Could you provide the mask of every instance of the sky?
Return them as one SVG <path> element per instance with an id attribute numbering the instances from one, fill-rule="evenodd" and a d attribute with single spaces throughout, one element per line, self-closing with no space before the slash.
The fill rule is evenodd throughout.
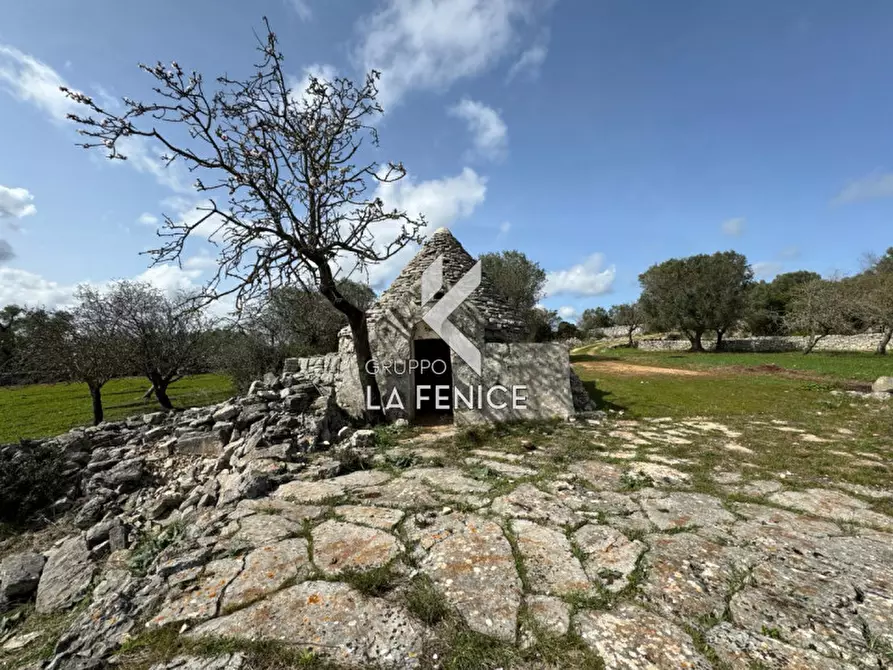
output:
<path id="1" fill-rule="evenodd" d="M 111 4 L 100 0 L 4 2 L 0 24 L 0 304 L 67 305 L 77 284 L 126 279 L 147 280 L 170 292 L 199 285 L 210 277 L 215 251 L 206 244 L 191 246 L 182 266 L 149 266 L 161 216 L 187 221 L 201 199 L 183 172 L 163 169 L 151 144 L 135 146 L 127 162 L 108 162 L 100 152 L 76 148 L 76 127 L 64 117 L 75 108 L 57 89 L 64 84 L 114 106 L 120 97 L 149 98 L 151 81 L 137 64 L 173 61 L 212 77 L 249 74 L 264 14 L 275 29 L 293 81 L 304 82 L 308 73 L 359 79 L 372 67 L 380 71 L 384 116 L 378 123 L 382 160 L 403 161 L 409 176 L 381 193 L 387 204 L 425 215 L 429 232 L 447 225 L 471 254 L 519 249 L 549 272 L 543 304 L 571 320 L 587 308 L 635 300 L 639 274 L 655 263 L 674 257 L 733 249 L 746 255 L 760 279 L 803 268 L 825 274 L 858 272 L 863 254 L 893 247 L 893 85 L 893 5 L 885 0 L 788 2 L 757 0 L 742 2 L 631 0 L 257 0 L 250 3 L 201 0 Z M 385 288 L 412 250 L 373 270 L 370 281 Z"/>

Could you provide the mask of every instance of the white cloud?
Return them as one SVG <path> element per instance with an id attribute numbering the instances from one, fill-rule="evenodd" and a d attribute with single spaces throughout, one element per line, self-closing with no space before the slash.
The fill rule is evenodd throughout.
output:
<path id="1" fill-rule="evenodd" d="M 496 160 L 504 157 L 507 151 L 508 141 L 508 128 L 496 110 L 480 102 L 471 100 L 466 98 L 449 109 L 449 113 L 465 121 L 469 131 L 473 136 L 473 142 L 476 154 L 489 159 Z"/>
<path id="2" fill-rule="evenodd" d="M 39 275 L 18 269 L 0 267 L 0 305 L 16 304 L 31 307 L 45 307 L 51 309 L 69 306 L 75 289 L 74 285 L 62 285 L 56 282 L 47 280 Z"/>
<path id="3" fill-rule="evenodd" d="M 36 208 L 33 203 L 34 197 L 26 188 L 13 188 L 0 185 L 0 219 L 7 218 L 20 218 L 31 215 L 36 214 Z"/>
<path id="4" fill-rule="evenodd" d="M 291 101 L 296 103 L 309 98 L 307 91 L 310 81 L 311 76 L 326 82 L 331 82 L 338 76 L 338 72 L 334 65 L 318 63 L 314 63 L 303 68 L 303 73 L 300 78 L 288 76 L 287 80 L 287 84 L 291 91 L 289 98 Z"/>
<path id="5" fill-rule="evenodd" d="M 150 227 L 156 227 L 160 221 L 158 217 L 150 213 L 144 212 L 138 217 L 137 222 L 142 225 Z"/>
<path id="6" fill-rule="evenodd" d="M 188 270 L 194 270 L 203 271 L 213 269 L 218 266 L 218 260 L 206 253 L 202 252 L 195 256 L 190 257 L 184 260 L 183 265 Z"/>
<path id="7" fill-rule="evenodd" d="M 428 225 L 421 233 L 428 235 L 438 228 L 451 226 L 455 221 L 470 216 L 477 206 L 483 203 L 486 195 L 486 178 L 477 174 L 473 169 L 467 167 L 456 176 L 424 181 L 416 183 L 409 175 L 396 183 L 380 184 L 376 194 L 383 200 L 386 210 L 395 208 L 406 211 L 413 219 L 423 214 Z M 417 245 L 409 245 L 387 261 L 368 268 L 368 281 L 373 288 L 380 289 L 385 287 L 418 250 Z M 376 239 L 386 242 L 394 239 L 399 230 L 401 223 L 381 224 L 375 232 Z"/>
<path id="8" fill-rule="evenodd" d="M 754 273 L 755 278 L 768 280 L 780 273 L 783 268 L 783 264 L 775 261 L 765 261 L 761 262 L 756 262 L 751 265 Z"/>
<path id="9" fill-rule="evenodd" d="M 312 11 L 308 0 L 288 0 L 290 5 L 302 21 L 309 21 L 312 17 Z"/>
<path id="10" fill-rule="evenodd" d="M 746 219 L 739 217 L 729 219 L 723 222 L 721 226 L 723 233 L 730 236 L 737 237 L 744 233 Z"/>
<path id="11" fill-rule="evenodd" d="M 18 100 L 28 102 L 38 107 L 56 121 L 63 121 L 68 113 L 77 111 L 78 105 L 66 97 L 58 88 L 66 83 L 53 68 L 33 57 L 11 46 L 0 44 L 0 87 L 5 89 Z"/>
<path id="12" fill-rule="evenodd" d="M 616 266 L 604 267 L 604 256 L 600 253 L 595 253 L 590 256 L 582 263 L 565 270 L 555 271 L 547 273 L 547 279 L 545 290 L 546 296 L 567 295 L 592 296 L 604 294 L 611 290 L 616 273 Z"/>
<path id="13" fill-rule="evenodd" d="M 195 289 L 200 285 L 196 282 L 202 274 L 202 270 L 181 268 L 174 264 L 162 264 L 151 267 L 133 279 L 137 282 L 146 282 L 156 287 L 170 296 L 174 296 L 179 291 L 187 291 Z"/>
<path id="14" fill-rule="evenodd" d="M 363 38 L 356 54 L 362 68 L 381 70 L 381 101 L 385 109 L 396 104 L 410 90 L 444 90 L 458 80 L 482 74 L 508 55 L 517 50 L 523 28 L 531 24 L 553 4 L 552 0 L 428 0 L 421 2 L 414 0 L 386 0 L 383 8 L 371 16 L 360 19 L 356 28 Z"/>
<path id="15" fill-rule="evenodd" d="M 532 80 L 537 78 L 548 53 L 548 47 L 549 35 L 548 31 L 544 31 L 538 40 L 522 52 L 518 59 L 513 64 L 509 70 L 507 77 L 507 81 L 511 81 L 517 77 L 525 77 Z"/>
<path id="16" fill-rule="evenodd" d="M 505 239 L 508 235 L 511 229 L 511 223 L 507 221 L 504 222 L 499 225 L 499 232 L 497 236 L 497 241 L 501 241 Z"/>
<path id="17" fill-rule="evenodd" d="M 831 204 L 841 204 L 873 199 L 893 197 L 893 173 L 884 173 L 876 172 L 863 178 L 850 181 L 833 200 Z"/>
<path id="18" fill-rule="evenodd" d="M 572 306 L 560 306 L 557 311 L 560 317 L 565 320 L 569 320 L 574 319 L 578 316 L 578 312 L 576 308 Z"/>

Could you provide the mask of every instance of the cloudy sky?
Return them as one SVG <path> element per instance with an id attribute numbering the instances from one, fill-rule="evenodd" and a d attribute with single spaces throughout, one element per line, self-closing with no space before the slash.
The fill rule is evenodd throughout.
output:
<path id="1" fill-rule="evenodd" d="M 174 60 L 207 76 L 244 75 L 256 56 L 253 33 L 266 13 L 278 34 L 290 73 L 299 80 L 309 72 L 359 77 L 369 68 L 379 69 L 386 116 L 380 124 L 383 151 L 408 167 L 410 178 L 383 193 L 388 202 L 427 216 L 431 230 L 447 225 L 472 254 L 511 248 L 522 250 L 549 271 L 547 305 L 570 317 L 584 308 L 635 299 L 638 275 L 651 264 L 669 257 L 733 248 L 747 255 L 762 278 L 803 267 L 824 273 L 857 271 L 860 255 L 893 245 L 893 85 L 893 6 L 887 0 L 786 2 L 531 0 L 259 0 L 252 2 L 157 0 L 151 3 L 114 3 L 98 0 L 5 3 L 0 24 L 0 303 L 63 305 L 78 282 L 140 277 L 172 290 L 201 283 L 214 261 L 194 246 L 183 267 L 152 267 L 141 252 L 153 246 L 161 214 L 188 219 L 197 200 L 184 174 L 162 169 L 150 147 L 136 147 L 125 164 L 74 147 L 76 136 L 65 116 L 71 106 L 56 90 L 63 83 L 106 101 L 125 96 L 145 99 L 150 82 L 137 63 Z M 377 270 L 372 279 L 380 288 L 399 267 L 395 263 Z"/>

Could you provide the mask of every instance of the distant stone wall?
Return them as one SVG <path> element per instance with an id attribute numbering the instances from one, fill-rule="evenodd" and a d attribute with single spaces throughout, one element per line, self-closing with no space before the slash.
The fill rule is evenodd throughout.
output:
<path id="1" fill-rule="evenodd" d="M 616 338 L 627 337 L 628 333 L 628 330 L 626 326 L 613 326 L 611 327 L 597 328 L 595 332 L 601 332 L 607 338 Z M 641 335 L 643 331 L 641 327 L 637 327 L 633 332 L 633 336 Z"/>
<path id="2" fill-rule="evenodd" d="M 777 336 L 775 337 L 756 337 L 725 339 L 724 344 L 725 351 L 744 352 L 772 352 L 799 351 L 805 348 L 808 338 L 804 336 Z M 820 340 L 813 351 L 836 351 L 873 352 L 884 335 L 880 332 L 854 335 L 831 335 Z M 639 340 L 638 349 L 645 351 L 683 351 L 691 348 L 688 339 L 674 340 L 659 339 L 661 340 Z M 704 339 L 703 344 L 705 349 L 712 350 L 715 346 L 715 341 Z"/>
<path id="3" fill-rule="evenodd" d="M 331 353 L 323 355 L 286 359 L 283 368 L 283 373 L 301 373 L 317 385 L 333 388 L 337 386 L 340 382 L 342 362 L 342 357 L 340 353 Z"/>

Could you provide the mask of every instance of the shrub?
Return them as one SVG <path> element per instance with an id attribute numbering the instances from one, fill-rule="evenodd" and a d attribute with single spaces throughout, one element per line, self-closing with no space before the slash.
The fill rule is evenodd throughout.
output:
<path id="1" fill-rule="evenodd" d="M 66 464 L 63 452 L 59 447 L 46 443 L 22 441 L 19 445 L 8 445 L 0 449 L 0 521 L 17 524 L 26 522 L 36 513 L 59 498 L 63 494 L 66 484 L 65 478 L 61 476 Z"/>

